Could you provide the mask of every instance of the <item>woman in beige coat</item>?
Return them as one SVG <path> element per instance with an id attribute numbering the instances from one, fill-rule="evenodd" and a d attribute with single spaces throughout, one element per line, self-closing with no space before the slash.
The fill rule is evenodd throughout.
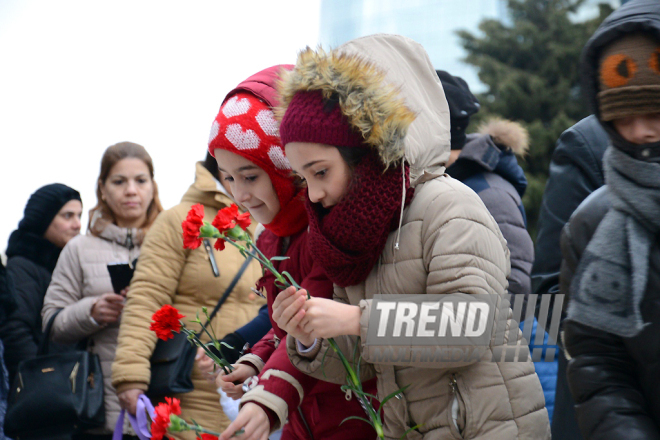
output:
<path id="1" fill-rule="evenodd" d="M 424 346 L 419 337 L 404 345 L 384 347 L 388 343 L 367 343 L 368 336 L 381 331 L 380 322 L 369 323 L 375 294 L 448 294 L 466 300 L 479 293 L 497 306 L 506 292 L 510 268 L 508 248 L 497 225 L 475 192 L 444 173 L 449 151 L 449 111 L 442 87 L 422 46 L 401 36 L 378 35 L 356 39 L 329 53 L 309 49 L 301 53 L 294 71 L 285 74 L 281 85 L 280 134 L 293 170 L 306 179 L 308 187 L 309 245 L 335 286 L 335 301 L 319 298 L 305 299 L 305 291 L 286 290 L 275 300 L 273 318 L 288 332 L 287 347 L 294 366 L 316 378 L 346 384 L 345 371 L 325 338 L 333 337 L 345 355 L 353 357 L 356 345 L 364 363 L 361 369 L 362 381 L 376 376 L 379 399 L 408 386 L 384 405 L 385 438 L 417 439 L 543 440 L 551 437 L 541 386 L 531 361 L 504 362 L 494 354 L 508 342 L 504 329 L 511 325 L 509 307 L 504 308 L 503 327 L 493 326 L 493 337 L 480 345 L 468 338 L 466 345 L 448 346 L 447 339 L 434 336 L 437 346 Z M 434 354 L 448 347 L 452 356 Z M 514 344 L 520 345 L 520 335 L 510 336 Z M 386 355 L 389 347 L 396 355 Z"/>
<path id="2" fill-rule="evenodd" d="M 217 171 L 216 160 L 209 156 L 211 161 L 197 163 L 195 181 L 189 188 L 178 205 L 162 213 L 150 229 L 142 248 L 141 257 L 131 284 L 119 334 L 117 352 L 112 371 L 112 384 L 116 389 L 123 407 L 134 413 L 138 396 L 148 390 L 151 377 L 150 359 L 157 342 L 155 333 L 149 330 L 152 314 L 165 304 L 170 304 L 188 319 L 194 319 L 198 311 L 202 320 L 201 308 L 205 306 L 211 312 L 245 260 L 234 247 L 229 246 L 223 251 L 212 251 L 220 273 L 216 278 L 210 266 L 209 257 L 203 246 L 194 250 L 184 250 L 181 225 L 192 205 L 200 203 L 204 206 L 205 219 L 210 222 L 219 210 L 233 203 L 232 199 L 214 175 Z M 247 323 L 254 318 L 265 301 L 251 291 L 261 274 L 260 265 L 255 261 L 246 270 L 210 325 L 219 339 Z M 230 423 L 219 405 L 219 396 L 214 385 L 196 364 L 192 372 L 193 392 L 173 396 L 181 399 L 182 417 L 186 420 L 193 420 L 208 429 L 221 432 Z M 176 434 L 177 438 L 195 439 L 194 431 Z M 190 324 L 190 328 L 199 329 L 198 325 Z M 203 335 L 201 340 L 208 342 L 207 336 Z"/>
<path id="3" fill-rule="evenodd" d="M 162 210 L 155 181 L 152 159 L 142 146 L 127 141 L 110 146 L 103 155 L 97 186 L 98 203 L 90 212 L 89 233 L 71 239 L 61 253 L 44 300 L 42 319 L 44 328 L 55 313 L 62 310 L 56 317 L 50 335 L 53 341 L 63 343 L 76 343 L 87 338 L 89 348 L 100 357 L 103 374 L 105 414 L 105 427 L 74 436 L 74 439 L 103 439 L 112 434 L 120 409 L 117 397 L 111 383 L 111 366 L 114 359 L 120 320 L 126 294 L 126 289 L 120 294 L 114 293 L 107 265 L 113 263 L 123 263 L 134 264 L 140 252 L 140 246 L 147 230 Z M 134 434 L 127 423 L 124 429 L 125 434 Z"/>

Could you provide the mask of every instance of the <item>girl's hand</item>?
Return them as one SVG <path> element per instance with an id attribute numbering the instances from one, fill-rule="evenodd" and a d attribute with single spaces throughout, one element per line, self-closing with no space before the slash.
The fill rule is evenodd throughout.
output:
<path id="1" fill-rule="evenodd" d="M 218 368 L 214 371 L 214 367 L 215 363 L 211 358 L 207 356 L 203 348 L 199 347 L 198 346 L 197 351 L 195 358 L 195 361 L 199 370 L 203 373 L 205 379 L 211 383 L 215 382 L 217 372 L 222 369 Z"/>
<path id="2" fill-rule="evenodd" d="M 259 406 L 251 402 L 247 402 L 241 409 L 237 417 L 220 436 L 218 440 L 228 440 L 232 438 L 243 440 L 267 440 L 270 432 L 270 426 L 268 417 L 265 411 Z M 234 433 L 242 428 L 245 432 L 234 437 Z"/>
<path id="3" fill-rule="evenodd" d="M 222 369 L 216 378 L 215 381 L 217 387 L 222 389 L 227 395 L 229 397 L 235 400 L 241 398 L 244 393 L 242 387 L 243 382 L 247 379 L 257 374 L 257 371 L 251 366 L 244 364 L 233 364 L 234 371 L 226 375 Z M 239 383 L 239 385 L 234 385 L 233 381 Z"/>
<path id="4" fill-rule="evenodd" d="M 304 289 L 296 291 L 296 287 L 290 287 L 278 294 L 273 304 L 273 318 L 280 328 L 301 342 L 304 346 L 311 346 L 315 340 L 310 333 L 302 328 L 300 324 L 306 313 L 305 308 L 307 293 Z"/>
<path id="5" fill-rule="evenodd" d="M 361 311 L 359 307 L 323 298 L 312 298 L 307 300 L 304 306 L 305 314 L 299 325 L 305 333 L 310 335 L 314 338 L 331 338 L 343 335 L 360 335 L 360 323 Z"/>

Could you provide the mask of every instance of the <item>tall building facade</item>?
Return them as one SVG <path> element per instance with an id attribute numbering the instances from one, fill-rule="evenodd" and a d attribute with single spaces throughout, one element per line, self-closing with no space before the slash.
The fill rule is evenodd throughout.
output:
<path id="1" fill-rule="evenodd" d="M 378 33 L 390 33 L 404 35 L 422 44 L 428 53 L 432 63 L 436 69 L 441 69 L 464 78 L 475 91 L 480 91 L 481 84 L 478 79 L 476 69 L 460 61 L 466 56 L 455 32 L 462 29 L 477 33 L 479 23 L 487 17 L 506 21 L 506 0 L 321 0 L 320 32 L 319 39 L 324 48 L 332 48 L 357 37 Z"/>
<path id="2" fill-rule="evenodd" d="M 462 61 L 466 55 L 456 34 L 457 30 L 466 30 L 472 33 L 478 33 L 478 25 L 482 20 L 490 18 L 505 22 L 509 22 L 506 0 L 321 0 L 319 41 L 324 48 L 332 48 L 357 37 L 378 33 L 391 33 L 404 35 L 422 44 L 428 53 L 434 68 L 445 70 L 466 80 L 475 93 L 484 91 L 484 87 L 479 81 L 476 69 Z M 620 0 L 587 0 L 587 6 L 579 15 L 579 19 L 585 19 L 598 13 L 597 3 L 606 1 L 618 6 Z"/>

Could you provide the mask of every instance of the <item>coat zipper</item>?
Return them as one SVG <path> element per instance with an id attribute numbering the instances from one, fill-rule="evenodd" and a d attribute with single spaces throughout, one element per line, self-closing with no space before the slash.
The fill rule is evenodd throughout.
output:
<path id="1" fill-rule="evenodd" d="M 461 403 L 463 403 L 464 410 L 462 411 L 467 411 L 464 401 L 460 393 L 456 377 L 456 373 L 452 373 L 450 377 L 449 386 L 450 384 L 451 392 L 453 398 L 449 408 L 450 417 L 449 417 L 451 425 L 460 439 L 464 438 L 463 434 L 467 428 L 465 427 L 463 428 L 463 432 L 460 431 L 458 425 L 458 420 L 461 416 Z M 453 419 L 452 409 L 453 405 L 453 399 L 457 399 L 458 409 L 458 413 L 457 420 Z M 467 424 L 467 414 L 464 414 L 466 422 Z"/>
<path id="2" fill-rule="evenodd" d="M 127 230 L 127 235 L 126 240 L 124 245 L 129 249 L 129 251 L 133 249 L 134 245 L 132 237 L 132 230 L 133 229 L 129 228 Z"/>

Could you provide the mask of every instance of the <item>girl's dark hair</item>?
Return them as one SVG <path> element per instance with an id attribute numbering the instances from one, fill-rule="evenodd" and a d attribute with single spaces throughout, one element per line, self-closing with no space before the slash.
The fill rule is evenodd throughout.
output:
<path id="1" fill-rule="evenodd" d="M 129 142 L 122 142 L 111 146 L 106 149 L 102 158 L 99 176 L 97 180 L 97 186 L 96 190 L 97 200 L 97 204 L 89 212 L 90 219 L 88 228 L 92 235 L 98 236 L 102 230 L 103 226 L 103 222 L 95 222 L 95 216 L 104 217 L 113 223 L 117 223 L 114 214 L 107 203 L 102 199 L 101 186 L 104 185 L 114 165 L 120 161 L 127 158 L 135 158 L 141 160 L 147 165 L 153 184 L 153 198 L 147 210 L 145 222 L 140 228 L 148 229 L 154 221 L 163 208 L 159 199 L 157 183 L 154 180 L 154 171 L 153 162 L 151 157 L 143 146 Z"/>
<path id="2" fill-rule="evenodd" d="M 369 148 L 350 147 L 340 146 L 336 147 L 344 161 L 345 161 L 351 170 L 352 172 L 356 166 L 360 164 L 361 160 L 370 152 Z"/>
<path id="3" fill-rule="evenodd" d="M 204 161 L 203 160 L 203 165 L 213 176 L 217 181 L 220 181 L 220 175 L 217 162 L 215 158 L 207 151 L 206 157 Z"/>

